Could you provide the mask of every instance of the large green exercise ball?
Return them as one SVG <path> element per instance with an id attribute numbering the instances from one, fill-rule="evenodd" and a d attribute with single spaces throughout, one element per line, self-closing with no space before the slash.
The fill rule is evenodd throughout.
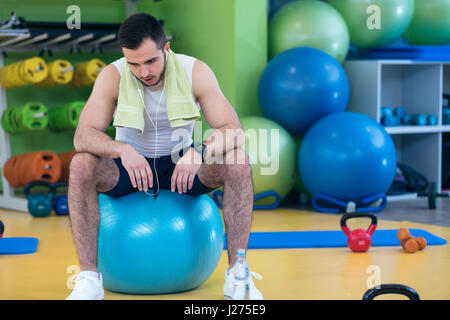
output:
<path id="1" fill-rule="evenodd" d="M 269 119 L 261 117 L 246 117 L 241 119 L 241 123 L 245 136 L 245 143 L 243 147 L 248 154 L 251 167 L 254 193 L 256 195 L 269 191 L 276 191 L 282 200 L 292 189 L 295 182 L 296 160 L 296 144 L 293 137 L 289 134 L 287 130 L 275 122 Z M 255 201 L 255 205 L 266 205 L 274 203 L 273 198 L 268 198 Z"/>
<path id="2" fill-rule="evenodd" d="M 269 53 L 271 58 L 288 49 L 296 47 L 312 47 L 323 50 L 328 53 L 341 63 L 345 60 L 349 49 L 350 38 L 348 29 L 344 20 L 337 10 L 330 5 L 324 2 L 313 0 L 302 0 L 288 3 L 276 12 L 269 24 Z"/>
<path id="3" fill-rule="evenodd" d="M 416 0 L 414 14 L 410 24 L 403 36 L 410 44 L 417 45 L 443 45 L 450 42 L 450 0 Z"/>
<path id="4" fill-rule="evenodd" d="M 414 11 L 414 0 L 329 0 L 330 4 L 339 11 L 346 23 L 350 32 L 350 40 L 353 45 L 361 47 L 371 47 L 388 45 L 397 40 L 407 29 L 412 19 Z"/>

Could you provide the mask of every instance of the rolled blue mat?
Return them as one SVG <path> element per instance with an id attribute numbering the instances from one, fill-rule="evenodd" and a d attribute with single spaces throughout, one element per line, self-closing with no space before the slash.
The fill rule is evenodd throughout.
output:
<path id="1" fill-rule="evenodd" d="M 427 124 L 430 125 L 437 125 L 438 120 L 436 115 L 429 115 L 427 118 Z"/>
<path id="2" fill-rule="evenodd" d="M 421 126 L 425 126 L 427 123 L 427 117 L 423 114 L 414 114 L 413 116 L 412 114 L 411 120 L 412 124 Z"/>

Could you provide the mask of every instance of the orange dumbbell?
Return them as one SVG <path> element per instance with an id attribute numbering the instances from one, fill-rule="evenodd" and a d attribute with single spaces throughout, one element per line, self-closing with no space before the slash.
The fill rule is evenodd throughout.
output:
<path id="1" fill-rule="evenodd" d="M 422 250 L 426 247 L 427 243 L 426 239 L 422 237 L 416 237 L 418 238 L 411 236 L 411 235 L 408 229 L 404 228 L 400 228 L 397 233 L 397 236 L 403 249 L 409 253 L 413 253 L 417 251 L 418 250 Z"/>

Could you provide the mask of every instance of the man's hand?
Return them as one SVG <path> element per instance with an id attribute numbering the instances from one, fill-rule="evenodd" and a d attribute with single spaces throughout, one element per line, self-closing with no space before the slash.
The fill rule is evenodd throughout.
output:
<path id="1" fill-rule="evenodd" d="M 121 160 L 124 167 L 127 171 L 129 175 L 132 184 L 135 189 L 138 185 L 139 191 L 147 191 L 148 189 L 153 187 L 153 177 L 151 169 L 146 159 L 140 154 L 130 145 L 126 144 L 123 148 L 121 154 Z"/>
<path id="2" fill-rule="evenodd" d="M 191 147 L 188 152 L 178 161 L 171 178 L 171 191 L 175 193 L 175 188 L 177 188 L 179 194 L 185 193 L 192 188 L 195 176 L 200 168 L 202 163 L 202 158 L 201 154 L 196 151 Z"/>

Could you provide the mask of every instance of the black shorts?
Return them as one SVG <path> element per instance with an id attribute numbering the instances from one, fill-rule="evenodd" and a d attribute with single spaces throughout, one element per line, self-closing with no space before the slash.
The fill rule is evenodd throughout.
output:
<path id="1" fill-rule="evenodd" d="M 146 158 L 152 171 L 153 177 L 153 188 L 146 190 L 150 194 L 155 194 L 158 189 L 156 174 L 158 174 L 159 184 L 159 188 L 171 190 L 171 178 L 176 165 L 172 160 L 172 155 L 155 158 Z M 115 159 L 113 159 L 119 169 L 119 179 L 117 184 L 113 189 L 106 192 L 101 192 L 104 194 L 116 198 L 135 192 L 139 191 L 139 189 L 133 187 L 128 173 L 122 164 L 120 157 Z M 214 188 L 210 188 L 204 185 L 199 179 L 197 174 L 194 179 L 192 188 L 187 190 L 186 194 L 196 196 L 208 193 L 216 189 Z M 179 150 L 180 158 L 183 154 L 183 150 Z M 177 188 L 175 190 L 177 193 Z"/>

